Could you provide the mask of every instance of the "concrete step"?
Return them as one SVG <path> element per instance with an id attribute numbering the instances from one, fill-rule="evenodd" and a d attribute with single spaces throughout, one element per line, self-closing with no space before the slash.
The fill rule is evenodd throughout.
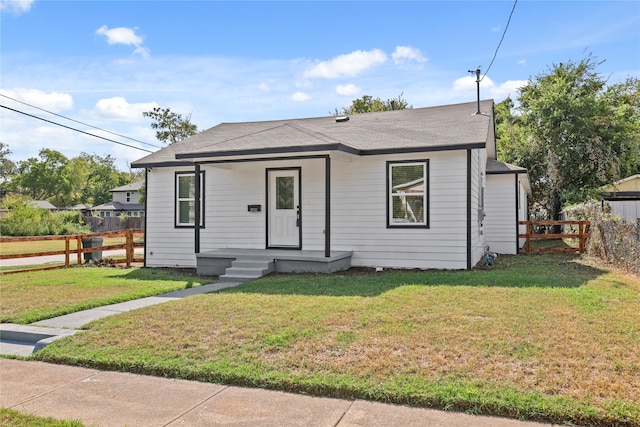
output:
<path id="1" fill-rule="evenodd" d="M 220 276 L 219 279 L 222 282 L 240 282 L 244 283 L 250 281 L 258 279 L 274 271 L 275 269 L 275 264 L 272 258 L 258 258 L 253 257 L 249 258 L 240 258 L 233 261 L 231 266 L 225 270 L 225 274 Z"/>
<path id="2" fill-rule="evenodd" d="M 224 274 L 226 275 L 219 276 L 219 282 L 227 283 L 228 282 L 232 282 L 245 283 L 251 281 L 256 280 L 264 276 L 260 275 L 246 275 L 248 274 L 240 275 L 230 275 Z"/>

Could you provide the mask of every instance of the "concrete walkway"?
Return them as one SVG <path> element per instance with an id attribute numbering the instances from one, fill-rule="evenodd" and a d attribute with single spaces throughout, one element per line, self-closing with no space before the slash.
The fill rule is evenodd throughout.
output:
<path id="1" fill-rule="evenodd" d="M 0 406 L 35 415 L 68 420 L 78 419 L 88 426 L 281 426 L 370 426 L 511 427 L 538 427 L 551 425 L 495 417 L 475 416 L 466 414 L 356 400 L 323 398 L 268 390 L 237 387 L 116 372 L 29 361 L 0 358 Z M 97 319 L 143 307 L 237 285 L 237 283 L 215 283 L 133 301 L 102 307 L 38 322 L 28 326 L 0 324 L 0 354 L 29 355 L 36 348 L 58 338 L 78 332 L 77 328 Z M 25 342 L 24 337 L 41 337 L 37 342 Z"/>

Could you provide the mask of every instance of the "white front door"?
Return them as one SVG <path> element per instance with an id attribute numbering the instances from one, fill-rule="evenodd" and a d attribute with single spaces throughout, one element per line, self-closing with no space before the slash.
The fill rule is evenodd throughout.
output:
<path id="1" fill-rule="evenodd" d="M 268 195 L 269 212 L 268 230 L 269 236 L 268 247 L 285 247 L 300 248 L 300 232 L 301 228 L 300 207 L 300 169 L 285 169 L 281 170 L 268 170 Z"/>

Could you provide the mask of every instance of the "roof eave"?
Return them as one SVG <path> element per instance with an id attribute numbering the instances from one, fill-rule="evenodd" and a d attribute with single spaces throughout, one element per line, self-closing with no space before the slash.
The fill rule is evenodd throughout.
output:
<path id="1" fill-rule="evenodd" d="M 375 149 L 358 149 L 342 144 L 328 144 L 308 146 L 284 147 L 243 150 L 208 152 L 179 153 L 174 157 L 181 160 L 189 159 L 195 162 L 198 159 L 233 157 L 279 154 L 293 154 L 313 152 L 332 151 L 340 151 L 350 154 L 362 156 L 373 155 L 396 154 L 426 152 L 445 151 L 475 149 L 481 149 L 486 147 L 486 142 L 433 146 L 407 147 Z M 162 164 L 165 166 L 171 166 L 169 162 Z"/>

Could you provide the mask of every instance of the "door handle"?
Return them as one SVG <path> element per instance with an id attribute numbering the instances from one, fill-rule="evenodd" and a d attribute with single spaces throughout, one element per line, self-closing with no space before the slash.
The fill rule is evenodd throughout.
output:
<path id="1" fill-rule="evenodd" d="M 300 206 L 297 206 L 297 214 L 296 223 L 296 227 L 300 227 L 301 225 L 301 211 Z"/>

